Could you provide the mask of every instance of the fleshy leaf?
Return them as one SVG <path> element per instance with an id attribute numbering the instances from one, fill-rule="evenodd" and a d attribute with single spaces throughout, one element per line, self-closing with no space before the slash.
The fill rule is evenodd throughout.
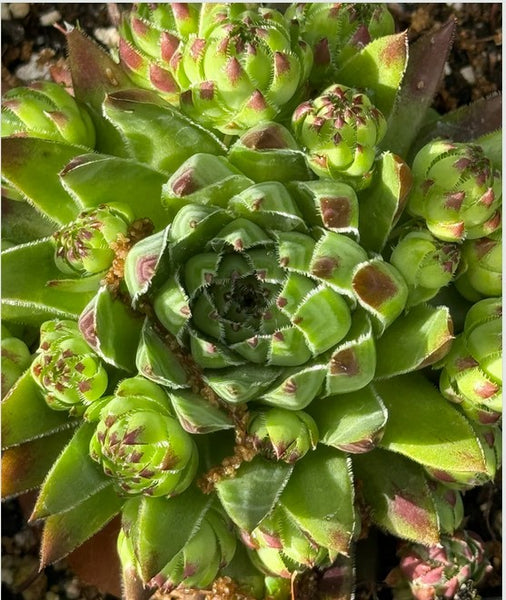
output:
<path id="1" fill-rule="evenodd" d="M 52 317 L 76 319 L 92 296 L 92 292 L 75 293 L 59 289 L 57 285 L 52 285 L 47 282 L 57 282 L 64 279 L 65 275 L 57 268 L 54 259 L 54 247 L 50 239 L 47 238 L 36 242 L 32 242 L 5 250 L 2 254 L 2 318 L 6 320 L 14 320 L 33 325 L 38 325 Z"/>
<path id="2" fill-rule="evenodd" d="M 320 442 L 334 447 L 346 452 L 357 453 L 366 452 L 372 449 L 380 438 L 387 419 L 387 412 L 381 400 L 373 386 L 369 385 L 357 391 L 346 394 L 341 394 L 315 400 L 307 410 L 315 420 L 320 434 Z"/>
<path id="3" fill-rule="evenodd" d="M 188 158 L 195 153 L 195 148 L 204 153 L 225 154 L 225 147 L 212 134 L 183 115 L 175 108 L 159 99 L 157 95 L 146 90 L 128 90 L 108 95 L 104 103 L 104 111 L 108 119 L 117 127 L 124 139 L 132 157 L 160 171 L 171 174 Z"/>
<path id="4" fill-rule="evenodd" d="M 45 522 L 41 545 L 41 569 L 48 565 L 64 557 L 104 527 L 121 509 L 124 499 L 117 495 L 111 483 L 81 503 L 68 511 L 48 517 Z"/>
<path id="5" fill-rule="evenodd" d="M 436 307 L 422 304 L 414 307 L 406 314 L 399 317 L 376 342 L 377 359 L 376 378 L 382 379 L 405 373 L 425 367 L 438 361 L 447 353 L 453 339 L 452 330 L 452 323 L 448 308 L 444 306 Z"/>
<path id="6" fill-rule="evenodd" d="M 437 469 L 458 472 L 474 471 L 481 473 L 486 472 L 483 450 L 471 425 L 463 415 L 437 391 L 429 381 L 420 374 L 414 373 L 376 382 L 375 386 L 387 409 L 389 416 L 380 446 L 389 450 L 400 453 L 423 465 Z"/>
<path id="7" fill-rule="evenodd" d="M 270 462 L 261 457 L 257 457 L 250 462 L 244 462 L 238 470 L 235 477 L 231 479 L 224 479 L 216 484 L 217 493 L 224 508 L 231 519 L 243 530 L 252 531 L 273 508 L 291 475 L 293 467 L 287 463 L 281 462 Z"/>
<path id="8" fill-rule="evenodd" d="M 456 22 L 452 18 L 436 32 L 429 32 L 418 39 L 410 48 L 408 65 L 391 115 L 389 119 L 387 132 L 380 146 L 402 156 L 406 156 L 409 149 L 424 122 L 427 110 L 431 104 L 440 82 L 454 35 Z"/>
<path id="9" fill-rule="evenodd" d="M 368 454 L 353 455 L 353 468 L 359 487 L 367 504 L 371 509 L 371 518 L 374 523 L 396 536 L 428 545 L 439 543 L 439 530 L 437 513 L 423 469 L 419 465 L 400 455 L 380 449 L 375 449 Z"/>
<path id="10" fill-rule="evenodd" d="M 280 502 L 300 527 L 317 543 L 333 551 L 348 555 L 355 525 L 354 496 L 352 477 L 349 460 L 344 454 L 332 448 L 319 445 L 316 450 L 307 454 L 303 459 L 297 462 L 289 481 L 280 498 Z"/>
<path id="11" fill-rule="evenodd" d="M 85 154 L 77 157 L 70 162 L 60 174 L 64 187 L 75 197 L 83 209 L 93 208 L 101 204 L 116 202 L 127 204 L 132 210 L 136 219 L 149 217 L 155 226 L 155 231 L 163 228 L 167 223 L 167 214 L 160 202 L 162 184 L 166 181 L 166 176 L 137 161 L 113 156 L 94 154 Z"/>
<path id="12" fill-rule="evenodd" d="M 40 389 L 33 379 L 28 369 L 22 376 L 1 403 L 2 448 L 7 448 L 72 427 L 78 422 L 74 419 L 70 419 L 67 412 L 51 410 L 46 403 Z"/>
<path id="13" fill-rule="evenodd" d="M 8 242 L 17 245 L 49 236 L 56 231 L 57 227 L 53 222 L 41 218 L 36 209 L 27 202 L 22 202 L 2 197 L 1 208 L 1 219 L 2 243 Z"/>
<path id="14" fill-rule="evenodd" d="M 140 337 L 143 319 L 119 299 L 114 297 L 111 291 L 106 287 L 101 287 L 93 299 L 80 316 L 79 325 L 85 339 L 106 362 L 118 368 L 132 372 L 136 369 L 134 359 Z"/>
<path id="15" fill-rule="evenodd" d="M 366 89 L 369 96 L 374 105 L 388 118 L 392 110 L 397 93 L 402 80 L 408 58 L 407 32 L 380 37 L 366 45 L 362 51 L 348 60 L 336 75 L 336 79 L 339 83 L 358 88 Z"/>
<path id="16" fill-rule="evenodd" d="M 411 171 L 401 158 L 389 152 L 384 152 L 377 162 L 371 184 L 367 189 L 359 193 L 360 210 L 359 217 L 360 242 L 363 247 L 370 251 L 379 252 L 384 248 L 391 230 L 404 209 L 412 183 Z"/>
<path id="17" fill-rule="evenodd" d="M 27 442 L 21 445 L 7 449 L 2 455 L 1 468 L 2 483 L 1 487 L 3 498 L 16 495 L 38 487 L 42 483 L 48 471 L 72 435 L 73 431 L 69 429 Z"/>
<path id="18" fill-rule="evenodd" d="M 234 424 L 232 419 L 229 414 L 222 410 L 217 406 L 212 405 L 203 397 L 192 392 L 182 390 L 170 394 L 171 403 L 178 418 L 183 428 L 190 433 L 208 433 L 233 428 Z"/>
<path id="19" fill-rule="evenodd" d="M 195 487 L 191 487 L 182 494 L 169 498 L 142 498 L 137 517 L 131 525 L 131 534 L 137 558 L 141 567 L 141 574 L 143 579 L 146 583 L 161 570 L 173 556 L 181 550 L 191 536 L 199 527 L 201 522 L 209 508 L 211 500 Z"/>
<path id="20" fill-rule="evenodd" d="M 89 457 L 89 443 L 96 426 L 91 423 L 85 423 L 75 433 L 71 440 L 50 470 L 43 484 L 31 517 L 34 520 L 67 511 L 80 505 L 102 489 L 110 484 L 111 479 L 107 477 L 94 461 Z"/>
<path id="21" fill-rule="evenodd" d="M 36 207 L 43 214 L 56 223 L 62 225 L 72 220 L 78 215 L 79 209 L 77 204 L 61 185 L 58 174 L 70 160 L 83 151 L 82 147 L 36 138 L 11 137 L 2 139 L 2 175 Z"/>
<path id="22" fill-rule="evenodd" d="M 102 48 L 77 28 L 68 28 L 66 35 L 69 62 L 74 93 L 77 100 L 86 104 L 96 130 L 96 150 L 112 154 L 124 156 L 126 153 L 122 145 L 120 136 L 116 130 L 102 115 L 102 103 L 106 94 L 119 89 L 131 87 L 132 85 L 127 75 Z"/>

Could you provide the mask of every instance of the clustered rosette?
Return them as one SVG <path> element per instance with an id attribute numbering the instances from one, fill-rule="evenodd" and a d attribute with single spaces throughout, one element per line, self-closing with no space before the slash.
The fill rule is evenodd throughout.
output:
<path id="1" fill-rule="evenodd" d="M 405 34 L 393 34 L 391 18 L 383 5 L 292 5 L 284 17 L 278 10 L 247 4 L 136 4 L 122 23 L 119 65 L 74 28 L 67 31 L 75 98 L 53 83 L 10 92 L 1 110 L 7 124 L 1 173 L 13 211 L 6 211 L 10 237 L 2 256 L 3 314 L 9 329 L 2 333 L 2 405 L 4 490 L 8 496 L 41 486 L 32 519 L 45 519 L 41 565 L 61 559 L 121 513 L 118 543 L 126 598 L 140 600 L 154 593 L 205 589 L 216 597 L 287 599 L 309 569 L 332 578 L 333 591 L 342 598 L 354 596 L 354 544 L 374 526 L 411 543 L 403 553 L 394 592 L 422 598 L 455 597 L 463 585 L 471 594 L 483 563 L 483 549 L 470 533 L 456 533 L 465 518 L 461 492 L 493 479 L 501 464 L 500 185 L 495 137 L 473 143 L 434 140 L 420 150 L 411 169 L 403 158 L 427 141 L 410 140 L 402 110 L 425 110 L 425 87 L 409 98 L 423 61 L 408 62 Z M 444 55 L 444 30 L 420 41 L 436 63 Z M 17 215 L 48 217 L 17 230 Z M 440 390 L 430 381 L 429 366 L 441 369 Z"/>

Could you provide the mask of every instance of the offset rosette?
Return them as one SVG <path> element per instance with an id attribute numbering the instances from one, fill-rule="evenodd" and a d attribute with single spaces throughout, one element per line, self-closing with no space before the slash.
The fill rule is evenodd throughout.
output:
<path id="1" fill-rule="evenodd" d="M 94 209 L 82 212 L 77 219 L 53 234 L 55 249 L 55 262 L 58 268 L 64 273 L 81 277 L 86 277 L 98 274 L 102 274 L 111 266 L 115 253 L 111 245 L 121 236 L 126 237 L 129 225 L 133 220 L 133 215 L 127 205 L 110 204 L 112 205 L 101 205 Z"/>
<path id="2" fill-rule="evenodd" d="M 312 54 L 306 43 L 292 38 L 289 28 L 281 14 L 274 9 L 256 8 L 239 13 L 235 11 L 231 17 L 215 19 L 214 26 L 209 26 L 205 33 L 201 29 L 197 35 L 192 34 L 185 45 L 181 62 L 181 80 L 187 79 L 187 90 L 181 96 L 181 107 L 191 117 L 226 134 L 238 134 L 263 120 L 271 120 L 279 114 L 284 106 L 292 100 L 296 101 L 296 94 L 307 79 L 312 62 Z"/>
<path id="3" fill-rule="evenodd" d="M 502 303 L 500 298 L 492 298 L 482 300 L 473 305 L 467 314 L 463 333 L 457 337 L 449 353 L 444 360 L 444 366 L 440 379 L 440 388 L 444 396 L 460 405 L 467 416 L 478 423 L 487 424 L 494 423 L 500 418 L 502 411 L 502 354 L 501 331 Z"/>
<path id="4" fill-rule="evenodd" d="M 316 86 L 324 85 L 330 81 L 338 81 L 337 74 L 339 69 L 346 61 L 357 53 L 372 40 L 395 32 L 395 23 L 385 4 L 373 3 L 333 3 L 295 3 L 289 6 L 284 16 L 298 26 L 299 35 L 313 50 L 314 62 L 310 77 L 310 81 Z"/>
<path id="5" fill-rule="evenodd" d="M 31 372 L 35 381 L 43 391 L 45 399 L 50 408 L 57 410 L 69 410 L 70 415 L 82 415 L 88 406 L 99 399 L 106 390 L 108 382 L 107 373 L 99 358 L 82 337 L 76 323 L 68 320 L 46 321 L 41 327 L 40 334 L 40 347 L 31 367 Z"/>
<path id="6" fill-rule="evenodd" d="M 310 167 L 318 176 L 340 179 L 349 179 L 359 190 L 370 182 L 377 145 L 386 133 L 386 121 L 381 112 L 374 106 L 366 95 L 346 86 L 336 84 L 329 87 L 317 98 L 303 103 L 297 107 L 292 116 L 292 126 L 296 137 L 300 144 L 306 148 Z"/>
<path id="7" fill-rule="evenodd" d="M 179 349 L 166 346 L 152 326 L 146 325 L 136 366 L 149 378 L 172 387 L 189 387 L 189 382 L 182 371 L 180 354 L 189 352 L 195 362 L 203 370 L 205 382 L 225 400 L 236 403 L 260 398 L 266 403 L 292 410 L 303 408 L 318 394 L 323 383 L 326 395 L 362 388 L 373 378 L 375 366 L 374 332 L 381 333 L 404 309 L 408 289 L 402 277 L 394 267 L 378 258 L 370 259 L 358 243 L 339 233 L 317 229 L 313 236 L 308 230 L 296 205 L 284 186 L 276 181 L 252 185 L 230 199 L 227 211 L 216 207 L 188 204 L 180 210 L 167 230 L 145 239 L 130 251 L 125 264 L 125 280 L 135 305 L 145 293 L 149 294 L 157 318 L 177 341 Z"/>
<path id="8" fill-rule="evenodd" d="M 412 306 L 428 300 L 435 296 L 441 288 L 449 284 L 452 280 L 459 264 L 460 258 L 460 249 L 458 245 L 439 241 L 428 232 L 420 230 L 408 233 L 395 247 L 389 261 L 399 270 L 406 280 L 409 289 L 408 306 Z"/>
<path id="9" fill-rule="evenodd" d="M 486 297 L 501 297 L 502 285 L 502 230 L 498 230 L 489 236 L 473 240 L 467 240 L 463 243 L 461 252 L 462 258 L 459 274 L 455 282 L 456 287 L 462 296 L 469 300 L 474 302 Z"/>
<path id="10" fill-rule="evenodd" d="M 407 207 L 410 213 L 425 220 L 428 228 L 437 238 L 447 241 L 461 241 L 465 239 L 476 239 L 489 235 L 501 226 L 501 217 L 499 209 L 501 204 L 501 179 L 480 147 L 476 145 L 439 140 L 434 140 L 422 148 L 415 157 L 412 168 L 414 180 Z"/>
<path id="11" fill-rule="evenodd" d="M 290 463 L 294 463 L 301 458 L 310 450 L 315 448 L 318 440 L 318 430 L 313 418 L 303 411 L 288 411 L 276 408 L 272 408 L 264 411 L 252 413 L 248 427 L 248 433 L 252 436 L 255 447 L 268 457 Z"/>
<path id="12" fill-rule="evenodd" d="M 90 443 L 90 456 L 102 465 L 105 473 L 114 478 L 119 489 L 126 494 L 144 494 L 150 496 L 170 496 L 178 494 L 185 490 L 193 480 L 198 464 L 198 457 L 195 445 L 189 434 L 183 430 L 178 421 L 172 414 L 167 396 L 158 386 L 140 377 L 136 377 L 122 381 L 111 400 L 102 409 L 96 431 Z"/>
<path id="13" fill-rule="evenodd" d="M 329 549 L 320 546 L 307 534 L 299 527 L 282 506 L 277 506 L 251 533 L 241 532 L 243 541 L 252 551 L 250 555 L 258 568 L 267 574 L 290 579 L 291 574 L 298 571 L 303 571 L 309 568 L 328 566 L 331 562 Z"/>
<path id="14" fill-rule="evenodd" d="M 489 564 L 485 556 L 485 550 L 482 540 L 474 533 L 466 530 L 462 530 L 451 536 L 442 536 L 440 544 L 432 546 L 426 546 L 409 542 L 403 543 L 398 553 L 400 560 L 399 566 L 388 575 L 387 581 L 394 589 L 394 598 L 399 599 L 404 598 L 410 593 L 415 600 L 435 600 L 439 598 L 454 598 L 459 591 L 466 590 L 470 598 L 475 587 L 489 568 Z"/>
<path id="15" fill-rule="evenodd" d="M 95 132 L 93 124 L 89 115 L 63 87 L 55 83 L 47 81 L 39 81 L 24 87 L 15 88 L 5 93 L 2 100 L 2 137 L 9 136 L 34 137 L 69 143 L 94 148 L 95 142 Z"/>

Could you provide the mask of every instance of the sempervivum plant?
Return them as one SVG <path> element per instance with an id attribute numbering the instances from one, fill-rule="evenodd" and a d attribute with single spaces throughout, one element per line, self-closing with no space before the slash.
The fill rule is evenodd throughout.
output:
<path id="1" fill-rule="evenodd" d="M 392 34 L 386 9 L 349 9 L 323 3 L 321 10 L 333 19 L 319 38 L 312 33 L 321 16 L 309 7 L 292 6 L 286 14 L 252 4 L 140 4 L 123 19 L 119 65 L 74 28 L 66 31 L 74 95 L 48 85 L 13 90 L 2 106 L 9 127 L 4 129 L 2 175 L 7 197 L 2 275 L 5 360 L 2 367 L 3 489 L 5 497 L 41 487 L 31 519 L 44 519 L 41 566 L 61 559 L 121 514 L 118 544 L 126 599 L 192 589 L 225 598 L 288 598 L 291 584 L 312 569 L 323 581 L 329 572 L 339 598 L 353 597 L 355 544 L 374 526 L 424 548 L 447 542 L 463 520 L 461 492 L 493 479 L 500 464 L 499 278 L 500 206 L 495 99 L 485 103 L 471 140 L 465 136 L 474 107 L 437 119 L 427 111 L 452 38 L 453 23 L 408 50 L 405 33 Z M 335 59 L 311 78 L 321 91 L 311 96 L 307 83 L 314 57 L 321 56 L 325 38 Z M 434 76 L 418 87 L 427 60 L 434 62 Z M 456 141 L 433 140 L 448 130 L 460 132 Z M 452 555 L 451 574 L 460 568 L 463 553 Z M 434 368 L 441 369 L 441 392 L 434 384 Z"/>

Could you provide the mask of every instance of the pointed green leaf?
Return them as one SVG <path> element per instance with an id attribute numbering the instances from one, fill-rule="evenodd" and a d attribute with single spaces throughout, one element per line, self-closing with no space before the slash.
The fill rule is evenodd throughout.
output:
<path id="1" fill-rule="evenodd" d="M 224 369 L 210 370 L 206 371 L 204 378 L 205 382 L 222 398 L 226 401 L 235 404 L 242 403 L 257 397 L 270 388 L 280 373 L 280 369 L 275 367 L 258 367 L 254 365 L 243 365 L 245 366 L 232 367 Z"/>
<path id="2" fill-rule="evenodd" d="M 371 101 L 384 115 L 388 119 L 394 105 L 396 97 L 406 66 L 408 58 L 407 32 L 380 37 L 366 45 L 362 51 L 349 59 L 337 73 L 336 80 L 343 84 L 354 87 L 366 89 Z"/>
<path id="3" fill-rule="evenodd" d="M 57 224 L 63 225 L 76 218 L 80 209 L 72 198 L 61 185 L 58 174 L 70 160 L 83 151 L 82 147 L 36 138 L 11 137 L 2 139 L 2 175 L 8 181 L 19 191 L 42 213 Z"/>
<path id="4" fill-rule="evenodd" d="M 2 482 L 1 489 L 3 498 L 19 494 L 38 487 L 43 481 L 51 466 L 69 440 L 72 435 L 72 430 L 67 429 L 8 449 L 2 453 L 1 470 Z"/>
<path id="5" fill-rule="evenodd" d="M 261 600 L 265 598 L 264 587 L 264 576 L 252 563 L 248 555 L 246 548 L 242 544 L 238 544 L 236 551 L 232 560 L 229 564 L 220 570 L 219 576 L 229 577 L 238 584 L 241 592 L 245 595 L 254 599 Z"/>
<path id="6" fill-rule="evenodd" d="M 406 156 L 407 152 L 418 133 L 424 121 L 427 110 L 431 104 L 441 79 L 454 35 L 456 22 L 452 18 L 436 32 L 429 32 L 418 39 L 409 49 L 409 60 L 399 93 L 396 100 L 395 106 L 389 119 L 387 132 L 380 146 L 402 156 Z"/>
<path id="7" fill-rule="evenodd" d="M 89 457 L 89 443 L 96 426 L 92 423 L 86 423 L 78 429 L 49 472 L 43 484 L 31 517 L 32 520 L 41 518 L 67 511 L 82 504 L 99 491 L 110 484 L 110 479 L 103 472 L 99 465 Z"/>
<path id="8" fill-rule="evenodd" d="M 7 448 L 75 426 L 76 420 L 70 419 L 66 411 L 56 411 L 49 408 L 40 389 L 33 379 L 29 370 L 24 373 L 1 403 L 2 448 Z"/>
<path id="9" fill-rule="evenodd" d="M 125 150 L 118 132 L 102 115 L 102 103 L 107 93 L 133 86 L 123 69 L 96 43 L 77 28 L 72 27 L 67 29 L 66 36 L 68 55 L 68 60 L 72 77 L 73 90 L 77 100 L 86 104 L 96 130 L 96 150 L 119 156 L 126 156 Z"/>
<path id="10" fill-rule="evenodd" d="M 41 218 L 36 209 L 27 202 L 11 200 L 2 196 L 2 217 L 1 221 L 2 243 L 9 242 L 16 245 L 47 237 L 56 231 L 57 225 L 48 220 Z"/>
<path id="11" fill-rule="evenodd" d="M 369 385 L 357 391 L 346 394 L 341 394 L 315 400 L 306 411 L 315 419 L 320 435 L 320 442 L 334 447 L 346 452 L 356 453 L 369 451 L 375 446 L 381 435 L 387 419 L 387 412 L 379 396 L 373 386 Z"/>
<path id="12" fill-rule="evenodd" d="M 309 453 L 296 463 L 292 474 L 280 498 L 280 502 L 296 522 L 316 543 L 336 552 L 348 554 L 355 524 L 353 481 L 349 461 L 344 454 L 332 448 L 319 445 L 316 450 Z"/>
<path id="13" fill-rule="evenodd" d="M 400 316 L 385 332 L 376 342 L 377 359 L 376 378 L 381 379 L 387 378 L 413 371 L 435 363 L 446 355 L 453 339 L 452 330 L 452 323 L 449 311 L 446 306 L 434 307 L 422 304 L 414 307 L 406 314 Z"/>
<path id="14" fill-rule="evenodd" d="M 401 158 L 389 152 L 384 152 L 377 162 L 371 184 L 368 188 L 359 193 L 360 201 L 359 220 L 360 242 L 363 247 L 370 251 L 379 252 L 384 248 L 393 227 L 404 209 L 412 183 L 411 171 Z"/>
<path id="15" fill-rule="evenodd" d="M 201 522 L 209 508 L 211 501 L 210 497 L 206 496 L 195 487 L 190 487 L 182 494 L 169 498 L 153 498 L 143 497 L 140 504 L 138 515 L 131 527 L 131 534 L 135 552 L 141 568 L 143 580 L 147 582 L 163 568 L 183 547 L 199 527 Z"/>
<path id="16" fill-rule="evenodd" d="M 398 537 L 429 545 L 437 544 L 439 540 L 439 529 L 437 513 L 423 469 L 403 456 L 380 449 L 376 449 L 368 453 L 355 455 L 352 459 L 354 472 L 365 502 L 369 506 L 372 521 L 380 527 Z"/>
<path id="17" fill-rule="evenodd" d="M 403 454 L 415 461 L 432 468 L 457 472 L 475 471 L 481 473 L 487 472 L 483 450 L 471 425 L 455 406 L 446 400 L 423 375 L 414 373 L 376 382 L 375 386 L 387 409 L 389 417 L 380 446 L 389 450 Z"/>
<path id="18" fill-rule="evenodd" d="M 60 560 L 104 527 L 121 509 L 124 499 L 117 495 L 111 483 L 77 506 L 65 512 L 48 517 L 45 522 L 41 545 L 41 569 L 54 562 Z"/>
<path id="19" fill-rule="evenodd" d="M 104 105 L 104 113 L 120 132 L 133 158 L 154 168 L 170 175 L 187 159 L 194 154 L 196 149 L 200 152 L 214 154 L 225 154 L 225 148 L 215 136 L 183 115 L 175 108 L 159 99 L 157 95 L 146 90 L 128 90 L 107 95 Z"/>
<path id="20" fill-rule="evenodd" d="M 160 198 L 162 186 L 168 177 L 151 168 L 134 160 L 111 156 L 96 154 L 83 154 L 72 160 L 60 174 L 63 185 L 77 201 L 83 209 L 94 208 L 100 204 L 116 202 L 126 204 L 131 208 L 136 219 L 149 217 L 155 226 L 156 231 L 162 229 L 167 223 L 168 218 L 167 211 L 162 207 Z M 136 194 L 131 194 L 134 189 Z"/>
<path id="21" fill-rule="evenodd" d="M 92 296 L 92 292 L 75 293 L 61 290 L 51 282 L 65 279 L 65 275 L 57 269 L 54 259 L 54 247 L 50 238 L 18 246 L 2 251 L 2 318 L 6 320 L 13 320 L 33 325 L 39 325 L 44 321 L 54 317 L 76 319 Z"/>
<path id="22" fill-rule="evenodd" d="M 143 318 L 132 310 L 129 306 L 125 305 L 121 298 L 115 298 L 110 290 L 105 286 L 100 288 L 96 295 L 80 316 L 79 325 L 84 337 L 104 361 L 118 368 L 131 372 L 135 371 L 135 362 L 134 358 L 139 344 L 143 322 Z"/>
<path id="23" fill-rule="evenodd" d="M 230 415 L 222 409 L 213 405 L 207 400 L 201 396 L 189 391 L 185 391 L 181 390 L 170 394 L 170 400 L 177 416 L 183 428 L 190 433 L 208 433 L 221 430 L 234 428 L 234 423 Z"/>
<path id="24" fill-rule="evenodd" d="M 251 532 L 272 509 L 278 500 L 289 479 L 293 469 L 292 465 L 282 462 L 270 462 L 261 457 L 256 457 L 250 462 L 244 462 L 237 471 L 236 476 L 230 479 L 224 479 L 216 484 L 218 496 L 225 510 L 231 519 L 242 529 Z"/>
<path id="25" fill-rule="evenodd" d="M 490 133 L 481 136 L 472 142 L 481 146 L 487 158 L 491 161 L 494 168 L 500 170 L 502 169 L 502 150 L 503 142 L 502 129 L 498 129 Z"/>

